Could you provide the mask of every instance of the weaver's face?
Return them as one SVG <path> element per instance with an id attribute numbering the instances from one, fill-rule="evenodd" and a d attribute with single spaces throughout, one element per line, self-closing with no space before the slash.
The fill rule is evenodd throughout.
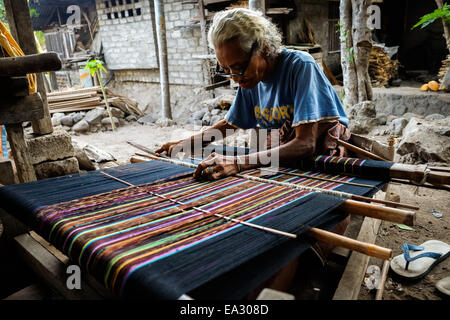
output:
<path id="1" fill-rule="evenodd" d="M 241 49 L 238 39 L 234 39 L 224 43 L 215 48 L 216 56 L 220 66 L 226 74 L 230 74 L 232 79 L 244 89 L 250 89 L 256 86 L 258 82 L 264 79 L 265 74 L 267 67 L 266 61 L 258 51 L 254 50 L 248 53 L 247 53 Z"/>

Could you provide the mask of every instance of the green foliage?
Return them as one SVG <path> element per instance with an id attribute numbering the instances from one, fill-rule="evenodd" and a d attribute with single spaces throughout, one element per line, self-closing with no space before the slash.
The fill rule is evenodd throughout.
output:
<path id="1" fill-rule="evenodd" d="M 30 9 L 30 15 L 32 18 L 36 18 L 40 16 L 40 14 L 35 10 L 37 9 Z"/>
<path id="2" fill-rule="evenodd" d="M 443 19 L 446 23 L 450 23 L 450 7 L 446 2 L 441 10 L 439 8 L 435 10 L 431 13 L 424 15 L 411 29 L 411 30 L 421 25 L 421 29 L 426 27 L 437 20 L 438 19 Z"/>
<path id="3" fill-rule="evenodd" d="M 347 31 L 343 32 L 343 24 L 337 23 L 336 26 L 337 28 L 336 33 L 339 33 L 340 35 L 340 42 L 341 44 L 346 42 L 349 36 L 349 34 L 350 30 L 345 30 Z M 351 47 L 346 50 L 348 54 L 348 58 L 346 59 L 350 62 L 348 63 L 353 63 L 354 61 L 354 47 Z"/>
<path id="4" fill-rule="evenodd" d="M 4 4 L 4 1 L 2 0 L 0 0 L 0 21 L 4 23 L 8 22 L 7 21 L 6 16 L 6 12 Z"/>
<path id="5" fill-rule="evenodd" d="M 107 72 L 103 65 L 104 63 L 103 61 L 96 59 L 92 59 L 94 60 L 89 60 L 84 69 L 89 71 L 92 77 L 96 73 L 102 71 Z"/>
<path id="6" fill-rule="evenodd" d="M 4 2 L 4 0 L 0 0 L 0 21 L 4 23 L 7 23 L 6 12 Z M 30 13 L 31 17 L 39 17 L 39 13 L 37 13 L 36 9 L 30 9 Z"/>

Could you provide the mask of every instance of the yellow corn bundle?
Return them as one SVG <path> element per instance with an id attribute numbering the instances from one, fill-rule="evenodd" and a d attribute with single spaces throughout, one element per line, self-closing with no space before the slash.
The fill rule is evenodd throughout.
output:
<path id="1" fill-rule="evenodd" d="M 24 56 L 23 52 L 8 30 L 4 24 L 0 20 L 0 44 L 6 52 L 10 57 Z M 37 91 L 36 78 L 36 74 L 28 74 L 29 90 L 30 94 L 32 93 L 36 93 Z"/>

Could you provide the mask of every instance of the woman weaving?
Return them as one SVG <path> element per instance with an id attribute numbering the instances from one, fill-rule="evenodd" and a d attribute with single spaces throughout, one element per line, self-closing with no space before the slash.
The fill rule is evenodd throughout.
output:
<path id="1" fill-rule="evenodd" d="M 174 155 L 174 151 L 191 151 L 195 145 L 207 146 L 217 136 L 216 132 L 220 132 L 223 137 L 239 128 L 248 129 L 259 127 L 266 129 L 279 129 L 279 141 L 268 143 L 266 150 L 255 153 L 233 157 L 221 155 L 214 153 L 199 164 L 193 176 L 211 179 L 217 179 L 238 173 L 243 170 L 260 167 L 266 164 L 262 159 L 268 159 L 276 152 L 280 166 L 295 166 L 295 162 L 299 159 L 317 154 L 327 155 L 344 156 L 345 150 L 335 142 L 336 138 L 346 141 L 351 137 L 347 128 L 348 120 L 337 95 L 325 75 L 312 57 L 308 53 L 281 49 L 281 36 L 275 25 L 257 12 L 241 8 L 216 13 L 208 34 L 209 44 L 215 51 L 218 62 L 223 71 L 223 75 L 229 77 L 239 84 L 235 99 L 226 117 L 210 128 L 188 139 L 167 143 L 154 152 L 159 153 L 166 152 L 169 156 Z M 278 144 L 272 150 L 269 146 Z"/>
<path id="2" fill-rule="evenodd" d="M 337 145 L 336 138 L 346 141 L 351 137 L 347 127 L 348 119 L 337 95 L 323 72 L 313 58 L 308 53 L 281 48 L 282 37 L 274 24 L 257 12 L 241 8 L 216 13 L 208 33 L 209 46 L 214 49 L 223 74 L 239 84 L 235 99 L 226 117 L 210 128 L 187 139 L 166 143 L 154 152 L 174 156 L 177 152 L 182 151 L 188 154 L 194 150 L 194 146 L 207 146 L 220 131 L 223 137 L 239 128 L 244 129 L 256 128 L 275 129 L 279 131 L 279 141 L 268 140 L 267 147 L 264 151 L 238 156 L 227 156 L 214 153 L 199 164 L 194 174 L 195 178 L 218 179 L 235 174 L 241 171 L 268 165 L 261 160 L 270 158 L 273 153 L 277 153 L 280 166 L 293 167 L 298 160 L 315 154 L 345 156 L 345 149 Z M 349 221 L 348 217 L 333 231 L 343 234 Z M 324 243 L 316 251 L 322 251 L 322 258 L 327 255 L 329 248 Z"/>

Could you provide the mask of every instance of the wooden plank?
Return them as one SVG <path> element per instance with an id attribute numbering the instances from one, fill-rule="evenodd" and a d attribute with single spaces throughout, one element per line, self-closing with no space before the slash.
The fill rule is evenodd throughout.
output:
<path id="1" fill-rule="evenodd" d="M 53 103 L 49 104 L 50 109 L 59 107 L 72 106 L 79 106 L 88 104 L 94 104 L 101 101 L 101 98 L 99 97 L 91 97 L 93 98 L 88 98 L 76 100 L 69 100 L 71 101 Z"/>
<path id="2" fill-rule="evenodd" d="M 60 261 L 66 265 L 70 265 L 70 260 L 67 256 L 52 245 L 34 231 L 30 231 L 29 233 L 31 237 L 35 240 L 40 244 Z M 86 274 L 85 279 L 89 286 L 102 296 L 110 298 L 112 297 L 110 292 L 108 291 L 91 276 Z"/>
<path id="3" fill-rule="evenodd" d="M 29 85 L 28 78 L 25 76 L 21 77 L 0 77 L 0 86 L 4 92 L 8 92 L 8 95 L 18 97 L 23 96 L 27 96 L 29 93 Z"/>
<path id="4" fill-rule="evenodd" d="M 357 300 L 361 286 L 370 257 L 366 255 L 356 252 L 352 252 L 352 253 L 333 297 L 333 300 Z M 364 242 L 373 243 L 375 242 L 377 232 L 381 223 L 381 220 L 365 217 L 359 234 L 357 240 Z"/>
<path id="5" fill-rule="evenodd" d="M 74 94 L 90 92 L 95 93 L 99 92 L 102 89 L 99 87 L 92 87 L 88 88 L 78 89 L 74 89 L 63 91 L 59 91 L 53 92 L 48 94 L 49 97 L 64 95 L 70 95 Z"/>
<path id="6" fill-rule="evenodd" d="M 12 154 L 14 159 L 17 172 L 17 176 L 20 183 L 35 181 L 37 180 L 34 169 L 29 156 L 26 143 L 24 136 L 23 128 L 21 123 L 17 124 L 8 124 L 5 126 L 6 128 L 8 140 L 10 145 Z"/>
<path id="7" fill-rule="evenodd" d="M 50 53 L 30 54 L 25 56 L 9 57 L 0 59 L 0 76 L 8 77 L 19 76 L 23 76 L 27 74 L 61 70 L 61 62 L 57 54 L 53 52 L 49 52 Z"/>
<path id="8" fill-rule="evenodd" d="M 99 104 L 99 105 L 90 106 L 80 107 L 61 108 L 55 109 L 51 109 L 50 111 L 52 114 L 55 113 L 75 112 L 78 111 L 90 110 L 94 109 L 98 107 L 105 107 L 104 103 L 103 105 Z"/>
<path id="9" fill-rule="evenodd" d="M 35 93 L 24 97 L 12 97 L 2 98 L 0 101 L 0 124 L 17 124 L 26 121 L 31 121 L 41 119 L 44 117 L 44 111 L 43 102 L 39 94 Z"/>
<path id="10" fill-rule="evenodd" d="M 11 159 L 0 156 L 0 184 L 7 185 L 17 184 L 16 179 L 14 173 L 12 161 Z"/>
<path id="11" fill-rule="evenodd" d="M 88 93 L 75 94 L 63 95 L 57 96 L 59 95 L 52 96 L 48 96 L 48 102 L 51 103 L 68 101 L 82 99 L 86 98 L 90 98 L 97 95 L 97 93 L 93 93 L 87 92 Z"/>
<path id="12" fill-rule="evenodd" d="M 43 286 L 39 284 L 33 284 L 31 285 L 26 287 L 18 291 L 3 299 L 4 300 L 43 300 L 47 298 L 49 294 L 49 290 L 47 289 Z"/>
<path id="13" fill-rule="evenodd" d="M 103 298 L 95 291 L 83 280 L 81 282 L 81 289 L 68 289 L 66 283 L 68 275 L 66 272 L 68 266 L 59 260 L 44 247 L 32 237 L 28 234 L 23 234 L 14 238 L 14 241 L 17 246 L 18 252 L 21 257 L 37 275 L 41 277 L 46 284 L 53 288 L 65 298 L 71 300 L 96 300 Z"/>

